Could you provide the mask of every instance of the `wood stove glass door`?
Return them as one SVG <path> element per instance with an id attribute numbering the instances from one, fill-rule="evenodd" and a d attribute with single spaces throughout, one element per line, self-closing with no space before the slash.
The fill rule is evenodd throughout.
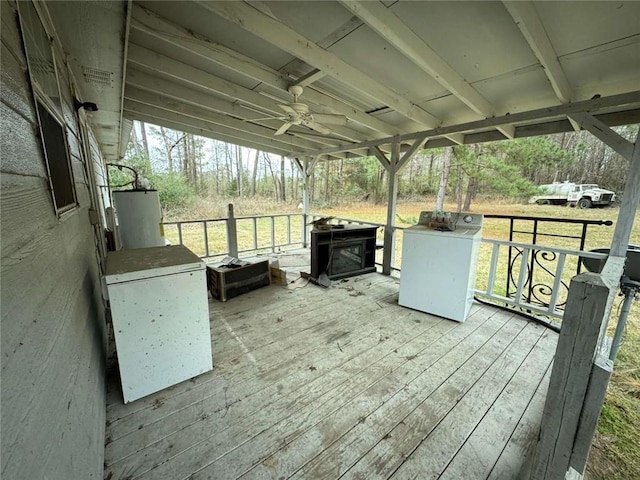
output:
<path id="1" fill-rule="evenodd" d="M 331 266 L 331 275 L 339 275 L 345 273 L 354 272 L 364 268 L 364 243 L 361 242 L 356 243 L 344 246 L 333 246 Z"/>

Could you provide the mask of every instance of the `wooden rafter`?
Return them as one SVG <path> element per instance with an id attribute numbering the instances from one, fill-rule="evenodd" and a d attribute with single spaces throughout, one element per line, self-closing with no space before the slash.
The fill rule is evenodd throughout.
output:
<path id="1" fill-rule="evenodd" d="M 588 131 L 629 161 L 631 161 L 634 149 L 634 144 L 618 134 L 602 122 L 591 115 L 586 113 L 574 113 L 569 116 L 581 127 Z"/>
<path id="2" fill-rule="evenodd" d="M 305 87 L 326 76 L 326 73 L 318 69 L 315 69 L 290 84 L 295 87 L 295 85 Z"/>
<path id="3" fill-rule="evenodd" d="M 429 138 L 445 136 L 458 133 L 463 133 L 467 135 L 475 131 L 484 131 L 491 127 L 537 121 L 555 121 L 560 118 L 576 113 L 587 112 L 593 114 L 599 110 L 615 107 L 627 106 L 629 110 L 636 112 L 640 107 L 640 90 L 626 93 L 578 102 L 565 105 L 559 105 L 512 114 L 437 128 L 398 136 L 401 142 L 412 140 L 424 136 Z M 350 145 L 348 149 L 363 148 L 370 148 L 377 145 L 383 145 L 392 142 L 394 137 L 364 142 L 356 145 Z M 338 149 L 326 149 L 312 153 L 317 154 L 335 153 L 342 150 Z M 430 144 L 437 146 L 435 141 L 430 140 Z"/>
<path id="4" fill-rule="evenodd" d="M 341 0 L 342 4 L 353 13 L 363 20 L 370 28 L 392 45 L 407 58 L 444 87 L 475 112 L 485 117 L 491 117 L 495 115 L 495 108 L 422 39 L 388 8 L 379 1 Z M 507 138 L 513 138 L 510 128 L 497 127 Z M 458 144 L 457 140 L 451 139 Z"/>
<path id="5" fill-rule="evenodd" d="M 476 112 L 486 117 L 494 114 L 494 107 L 485 99 L 452 68 L 423 40 L 416 34 L 388 8 L 378 1 L 341 0 L 342 4 L 353 13 L 359 17 L 372 29 L 379 35 L 391 44 L 401 53 Z"/>
<path id="6" fill-rule="evenodd" d="M 536 12 L 533 4 L 528 1 L 504 1 L 503 3 L 527 41 L 530 47 L 544 68 L 544 71 L 550 82 L 559 100 L 564 104 L 571 102 L 573 95 L 568 81 L 554 49 L 542 23 Z"/>
<path id="7" fill-rule="evenodd" d="M 310 65 L 325 72 L 330 76 L 360 91 L 372 99 L 393 109 L 407 118 L 427 126 L 435 126 L 440 124 L 440 120 L 352 66 L 335 55 L 319 47 L 312 41 L 296 32 L 286 25 L 265 15 L 248 4 L 241 2 L 227 2 L 203 1 L 199 3 L 210 11 L 224 18 L 230 22 L 256 35 L 283 50 L 303 60 Z"/>
<path id="8" fill-rule="evenodd" d="M 227 101 L 222 98 L 210 95 L 198 89 L 193 89 L 178 83 L 135 69 L 130 69 L 127 78 L 127 85 L 129 89 L 134 88 L 147 92 L 156 93 L 168 100 L 198 107 L 217 113 L 225 114 L 225 118 L 232 121 L 239 119 L 255 118 L 261 114 L 236 102 Z M 313 145 L 335 145 L 336 141 L 323 136 L 309 136 L 301 128 L 293 127 L 287 132 L 290 137 L 283 137 L 283 140 L 294 136 L 293 144 L 302 146 L 306 143 L 308 148 Z M 244 126 L 270 124 L 279 120 L 266 120 L 253 122 L 243 122 Z M 314 143 L 306 142 L 295 142 L 296 139 L 309 140 Z M 271 135 L 273 135 L 273 126 L 269 125 Z M 124 93 L 131 96 L 131 92 L 128 90 Z"/>
<path id="9" fill-rule="evenodd" d="M 561 103 L 566 104 L 570 102 L 574 96 L 566 75 L 560 63 L 557 55 L 533 4 L 528 1 L 502 1 L 507 10 L 514 20 L 532 50 L 540 62 L 549 81 L 557 97 Z M 576 132 L 580 127 L 575 123 L 573 119 L 569 118 Z"/>
<path id="10" fill-rule="evenodd" d="M 226 129 L 233 129 L 253 135 L 274 140 L 278 143 L 281 143 L 283 148 L 295 148 L 302 151 L 311 148 L 317 148 L 318 144 L 304 139 L 278 136 L 274 138 L 272 129 L 239 120 L 228 115 L 217 113 L 202 107 L 177 101 L 173 98 L 153 92 L 149 92 L 134 86 L 128 85 L 125 94 L 126 99 L 152 106 L 156 106 L 175 113 L 206 121 Z"/>
<path id="11" fill-rule="evenodd" d="M 287 92 L 288 87 L 297 82 L 292 82 L 283 74 L 231 49 L 194 34 L 186 29 L 159 16 L 138 5 L 134 5 L 132 27 L 135 31 L 151 36 L 156 39 L 168 43 L 198 56 L 203 59 L 239 73 L 271 87 Z M 306 89 L 304 95 L 305 101 L 317 105 L 323 105 L 335 112 L 346 116 L 351 120 L 375 131 L 373 137 L 403 133 L 398 131 L 397 127 L 388 124 L 364 112 L 313 89 Z"/>
<path id="12" fill-rule="evenodd" d="M 195 121 L 195 119 L 189 120 L 185 124 L 181 121 L 168 119 L 164 116 L 157 116 L 141 112 L 139 108 L 132 109 L 126 108 L 130 105 L 125 104 L 124 112 L 124 117 L 132 120 L 136 120 L 151 124 L 162 126 L 176 130 L 222 141 L 228 143 L 234 144 L 262 151 L 268 151 L 275 154 L 282 155 L 290 155 L 290 152 L 273 145 L 267 145 L 253 141 L 254 139 L 240 136 L 232 136 L 216 131 L 211 130 L 208 125 Z"/>
<path id="13" fill-rule="evenodd" d="M 241 86 L 191 66 L 138 45 L 132 44 L 129 50 L 129 62 L 139 68 L 150 69 L 161 75 L 169 76 L 185 84 L 189 84 L 200 88 L 212 91 L 233 101 L 237 100 L 246 105 L 258 108 L 280 118 L 283 113 L 277 102 L 250 89 Z M 349 128 L 333 126 L 332 130 L 334 134 L 350 141 L 361 141 L 365 139 L 364 135 Z"/>

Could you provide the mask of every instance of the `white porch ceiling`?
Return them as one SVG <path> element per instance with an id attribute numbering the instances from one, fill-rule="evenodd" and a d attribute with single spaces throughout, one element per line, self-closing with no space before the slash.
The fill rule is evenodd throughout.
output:
<path id="1" fill-rule="evenodd" d="M 332 1 L 216 2 L 133 2 L 123 116 L 292 157 L 311 156 L 319 152 L 330 152 L 328 158 L 367 154 L 370 143 L 398 135 L 408 139 L 415 132 L 429 131 L 429 146 L 492 140 L 569 130 L 580 126 L 552 108 L 617 95 L 617 101 L 582 103 L 583 109 L 610 125 L 640 122 L 640 2 L 436 2 L 408 1 L 388 2 L 346 0 Z M 326 136 L 302 126 L 290 128 L 284 135 L 272 135 L 283 123 L 277 119 L 255 120 L 283 114 L 278 104 L 294 100 L 286 88 L 299 82 L 306 88 L 299 100 L 309 105 L 312 112 L 346 115 L 347 126 L 328 125 L 333 132 Z M 516 114 L 550 108 L 548 115 L 516 115 L 512 124 L 507 121 L 481 123 L 483 119 Z M 474 121 L 472 128 L 443 128 Z"/>
<path id="2" fill-rule="evenodd" d="M 91 114 L 89 120 L 104 155 L 107 161 L 114 161 L 123 156 L 131 128 L 131 121 L 121 122 L 124 56 L 123 41 L 126 29 L 125 22 L 126 10 L 124 2 L 102 1 L 85 2 L 67 1 L 58 1 L 45 4 L 68 55 L 67 60 L 77 82 L 79 100 L 83 102 L 92 102 L 98 105 L 99 111 Z"/>

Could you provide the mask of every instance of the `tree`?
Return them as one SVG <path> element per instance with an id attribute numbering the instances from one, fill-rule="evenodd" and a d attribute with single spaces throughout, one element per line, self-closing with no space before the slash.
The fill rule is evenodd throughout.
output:
<path id="1" fill-rule="evenodd" d="M 444 157 L 443 170 L 442 170 L 440 182 L 435 205 L 435 210 L 440 211 L 444 210 L 444 198 L 445 198 L 448 181 L 451 162 L 452 151 L 452 147 L 445 148 Z"/>
<path id="2" fill-rule="evenodd" d="M 236 145 L 236 169 L 237 177 L 236 179 L 238 187 L 237 189 L 237 193 L 239 197 L 243 197 L 243 174 L 242 159 L 242 155 L 240 146 Z"/>
<path id="3" fill-rule="evenodd" d="M 285 158 L 281 154 L 280 159 L 280 200 L 284 202 L 286 202 L 286 194 L 285 192 L 286 190 L 285 185 L 286 187 L 285 166 Z"/>
<path id="4" fill-rule="evenodd" d="M 251 196 L 255 198 L 256 192 L 256 184 L 258 169 L 258 161 L 260 152 L 256 149 L 255 152 L 253 164 L 253 169 L 251 181 Z"/>
<path id="5" fill-rule="evenodd" d="M 145 122 L 138 122 L 140 126 L 141 134 L 144 150 L 146 157 L 150 159 L 151 158 L 149 148 L 147 137 Z"/>

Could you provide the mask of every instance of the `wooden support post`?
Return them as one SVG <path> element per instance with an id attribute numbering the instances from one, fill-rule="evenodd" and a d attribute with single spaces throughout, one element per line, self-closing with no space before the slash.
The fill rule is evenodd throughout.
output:
<path id="1" fill-rule="evenodd" d="M 583 474 L 586 467 L 587 460 L 593 437 L 595 433 L 599 416 L 602 408 L 613 369 L 613 361 L 608 359 L 606 355 L 597 355 L 596 361 L 593 363 L 591 375 L 585 398 L 585 400 L 570 460 L 570 467 L 574 469 L 577 473 Z"/>
<path id="2" fill-rule="evenodd" d="M 594 362 L 599 352 L 603 334 L 603 328 L 610 313 L 613 299 L 617 290 L 625 259 L 610 256 L 601 274 L 583 273 L 573 278 L 571 282 L 544 410 L 539 441 L 529 479 L 564 479 L 569 467 L 576 439 L 583 442 L 587 440 L 578 434 Z M 576 460 L 583 454 L 584 444 L 576 450 Z M 588 397 L 595 398 L 597 392 L 591 391 Z M 583 426 L 582 436 L 585 430 Z"/>
<path id="3" fill-rule="evenodd" d="M 304 165 L 300 165 L 303 180 L 302 201 L 303 206 L 302 229 L 302 245 L 304 249 L 308 246 L 307 231 L 308 218 L 309 206 L 309 179 L 308 170 L 309 160 L 304 158 Z"/>
<path id="4" fill-rule="evenodd" d="M 400 171 L 411 159 L 419 149 L 425 142 L 426 136 L 422 136 L 417 138 L 407 151 L 400 158 L 400 142 L 398 137 L 395 137 L 392 143 L 391 154 L 390 160 L 376 145 L 370 149 L 370 153 L 373 154 L 387 171 L 389 180 L 388 186 L 387 221 L 385 225 L 384 238 L 382 274 L 390 275 L 395 254 L 395 237 L 394 222 L 396 213 L 397 193 L 397 175 Z"/>
<path id="5" fill-rule="evenodd" d="M 388 191 L 387 218 L 384 231 L 384 237 L 383 258 L 382 273 L 390 276 L 395 254 L 395 237 L 394 222 L 396 213 L 397 193 L 397 174 L 399 159 L 399 150 L 400 144 L 396 137 L 392 144 L 391 156 L 388 166 Z"/>
<path id="6" fill-rule="evenodd" d="M 234 208 L 233 204 L 228 204 L 227 211 L 227 221 L 226 219 L 227 237 L 228 251 L 230 256 L 238 258 L 237 228 L 236 221 L 234 214 Z"/>
<path id="7" fill-rule="evenodd" d="M 301 239 L 303 248 L 308 247 L 307 228 L 309 216 L 309 204 L 310 200 L 309 195 L 309 180 L 315 166 L 319 157 L 315 157 L 311 162 L 309 158 L 306 158 L 302 161 L 296 158 L 294 162 L 301 174 L 303 179 L 302 202 L 303 206 L 302 227 Z"/>
<path id="8" fill-rule="evenodd" d="M 640 130 L 635 143 L 632 155 L 624 191 L 616 223 L 611 247 L 610 254 L 616 256 L 625 256 L 627 249 L 635 216 L 640 200 Z"/>

